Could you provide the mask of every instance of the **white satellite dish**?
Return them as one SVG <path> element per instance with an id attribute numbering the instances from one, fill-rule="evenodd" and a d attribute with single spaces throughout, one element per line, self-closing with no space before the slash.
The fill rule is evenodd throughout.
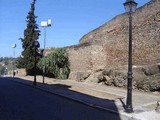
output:
<path id="1" fill-rule="evenodd" d="M 12 48 L 16 48 L 16 44 L 14 44 L 13 43 Z"/>

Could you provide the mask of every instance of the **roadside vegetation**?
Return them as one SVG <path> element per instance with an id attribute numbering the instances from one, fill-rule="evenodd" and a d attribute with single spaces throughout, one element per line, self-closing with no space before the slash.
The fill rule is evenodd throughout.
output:
<path id="1" fill-rule="evenodd" d="M 3 76 L 8 74 L 8 72 L 13 70 L 13 65 L 15 64 L 13 64 L 16 60 L 18 58 L 8 57 L 0 57 L 0 76 Z"/>
<path id="2" fill-rule="evenodd" d="M 151 65 L 149 66 L 142 66 L 134 68 L 133 69 L 133 89 L 136 89 L 144 91 L 149 91 L 153 92 L 156 91 L 160 92 L 160 66 L 158 65 Z M 127 69 L 125 68 L 112 68 L 114 69 L 104 70 L 100 72 L 99 71 L 99 75 L 97 75 L 97 83 L 102 83 L 108 86 L 112 86 L 126 88 L 127 86 Z"/>
<path id="3" fill-rule="evenodd" d="M 46 76 L 60 79 L 67 79 L 69 75 L 70 71 L 70 68 L 69 63 L 67 50 L 64 48 L 56 48 L 56 49 L 45 57 L 40 60 L 38 64 L 38 67 L 42 72 L 44 63 L 45 61 L 46 67 L 45 65 L 46 72 Z"/>
<path id="4" fill-rule="evenodd" d="M 21 56 L 17 59 L 16 64 L 17 68 L 23 68 L 26 70 L 26 74 L 29 75 L 34 75 L 34 65 L 35 61 L 38 65 L 37 70 L 37 74 L 41 75 L 43 74 L 42 70 L 43 72 L 44 58 L 45 60 L 45 64 L 46 76 L 56 78 L 63 79 L 67 79 L 69 75 L 70 71 L 69 66 L 68 56 L 67 52 L 65 48 L 58 48 L 53 50 L 53 52 L 43 58 L 42 59 L 43 53 L 42 51 L 40 54 L 38 49 L 36 49 L 36 53 L 34 50 L 32 45 L 34 41 L 37 41 L 40 35 L 40 31 L 37 24 L 36 25 L 36 20 L 37 16 L 35 16 L 35 5 L 36 1 L 34 0 L 33 0 L 30 10 L 26 18 L 27 26 L 25 30 L 24 31 L 24 37 L 20 39 L 22 43 L 22 46 L 23 50 Z M 35 60 L 35 53 L 37 56 L 36 62 Z"/>
<path id="5" fill-rule="evenodd" d="M 20 68 L 25 68 L 27 73 L 27 75 L 33 75 L 34 71 L 34 58 L 35 54 L 37 54 L 38 50 L 34 51 L 33 46 L 33 42 L 38 40 L 38 39 L 40 35 L 40 31 L 37 24 L 36 25 L 36 20 L 37 16 L 35 14 L 35 0 L 33 0 L 32 5 L 31 3 L 30 11 L 29 11 L 27 16 L 26 19 L 27 19 L 26 22 L 27 22 L 26 29 L 24 31 L 24 36 L 25 37 L 21 38 L 20 39 L 22 43 L 22 46 L 23 50 L 21 54 L 21 56 L 18 60 L 17 63 L 17 67 Z M 37 60 L 36 63 L 39 61 L 40 56 L 37 55 Z"/>

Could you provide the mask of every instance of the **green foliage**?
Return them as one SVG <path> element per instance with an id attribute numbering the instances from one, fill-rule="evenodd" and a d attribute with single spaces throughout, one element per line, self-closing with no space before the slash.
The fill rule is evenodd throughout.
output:
<path id="1" fill-rule="evenodd" d="M 8 57 L 0 57 L 0 62 L 4 64 L 4 65 L 8 65 L 12 63 L 11 62 L 16 60 L 18 58 Z"/>
<path id="2" fill-rule="evenodd" d="M 0 65 L 0 76 L 3 75 L 5 68 L 5 66 Z"/>
<path id="3" fill-rule="evenodd" d="M 0 75 L 4 75 L 7 74 L 7 71 L 12 70 L 13 70 L 13 67 L 14 63 L 13 65 L 14 61 L 16 61 L 17 58 L 9 57 L 0 57 Z"/>
<path id="4" fill-rule="evenodd" d="M 32 72 L 33 74 L 34 64 L 34 54 L 35 54 L 34 50 L 32 46 L 33 41 L 34 41 L 38 40 L 40 33 L 39 35 L 40 31 L 38 29 L 38 25 L 36 24 L 36 20 L 34 20 L 38 17 L 34 15 L 35 8 L 35 0 L 32 1 L 34 2 L 32 2 L 30 11 L 28 12 L 26 23 L 27 21 L 27 27 L 24 31 L 24 38 L 20 38 L 20 39 L 22 43 L 22 48 L 24 49 L 22 53 L 22 56 L 24 57 L 20 57 L 17 62 L 17 66 L 20 68 L 25 68 L 27 72 L 28 75 L 29 73 L 29 76 Z M 38 62 L 38 58 L 37 61 L 35 62 Z"/>
<path id="5" fill-rule="evenodd" d="M 152 66 L 147 66 L 142 68 L 141 71 L 142 69 L 143 74 L 141 74 L 139 78 L 138 78 L 136 82 L 137 82 L 137 88 L 141 90 L 148 91 L 160 91 L 160 69 L 158 65 L 150 65 Z"/>
<path id="6" fill-rule="evenodd" d="M 56 78 L 61 79 L 67 79 L 69 75 L 70 71 L 69 65 L 68 54 L 65 48 L 58 48 L 54 50 L 55 51 L 51 53 L 46 57 L 41 59 L 38 64 L 39 69 L 41 69 L 42 71 L 43 67 L 44 60 L 45 58 L 46 68 L 46 74 L 47 76 Z"/>
<path id="7" fill-rule="evenodd" d="M 16 62 L 16 67 L 19 68 L 24 68 L 25 64 L 23 63 L 25 62 L 23 58 L 20 57 L 19 56 L 15 62 Z"/>
<path id="8" fill-rule="evenodd" d="M 142 79 L 137 80 L 137 88 L 141 90 L 148 91 L 160 91 L 160 74 L 154 74 L 156 75 L 147 76 Z"/>

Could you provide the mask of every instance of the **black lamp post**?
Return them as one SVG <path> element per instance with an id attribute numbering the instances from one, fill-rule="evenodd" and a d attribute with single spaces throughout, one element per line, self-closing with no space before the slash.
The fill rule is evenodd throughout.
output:
<path id="1" fill-rule="evenodd" d="M 15 75 L 15 52 L 16 44 L 14 44 L 12 45 L 13 51 L 13 56 L 14 60 L 13 61 L 13 78 Z"/>
<path id="2" fill-rule="evenodd" d="M 126 2 L 124 4 L 125 9 L 129 16 L 129 42 L 128 57 L 128 78 L 127 91 L 127 95 L 126 106 L 125 110 L 127 113 L 131 113 L 133 112 L 132 101 L 132 77 L 133 79 L 132 74 L 133 74 L 132 71 L 132 13 L 135 12 L 137 5 L 137 3 L 133 0 L 126 0 Z"/>
<path id="3" fill-rule="evenodd" d="M 36 85 L 36 77 L 37 71 L 36 67 L 38 66 L 36 64 L 37 60 L 36 62 L 37 54 L 37 50 L 40 46 L 39 42 L 37 41 L 33 41 L 32 43 L 32 47 L 34 47 L 34 59 L 35 57 L 34 66 L 34 80 L 33 85 Z"/>

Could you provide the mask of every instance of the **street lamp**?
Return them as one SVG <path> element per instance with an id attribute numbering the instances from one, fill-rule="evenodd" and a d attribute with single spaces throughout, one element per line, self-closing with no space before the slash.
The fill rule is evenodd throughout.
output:
<path id="1" fill-rule="evenodd" d="M 37 51 L 40 46 L 39 42 L 35 40 L 35 41 L 32 42 L 32 46 L 34 49 L 34 60 L 35 58 L 34 63 L 34 80 L 33 85 L 36 85 L 36 80 L 37 68 L 36 70 L 37 66 L 36 63 L 38 62 L 36 61 L 37 55 Z"/>
<path id="2" fill-rule="evenodd" d="M 125 9 L 129 16 L 129 42 L 128 57 L 128 78 L 127 91 L 127 95 L 126 106 L 125 110 L 127 113 L 131 113 L 133 112 L 132 101 L 132 78 L 133 80 L 132 73 L 133 75 L 132 70 L 132 13 L 135 12 L 137 5 L 137 3 L 133 0 L 126 0 L 126 2 L 124 4 Z"/>
<path id="3" fill-rule="evenodd" d="M 14 44 L 12 45 L 13 51 L 13 58 L 15 59 L 15 52 L 16 44 Z M 13 62 L 13 78 L 15 75 L 15 61 L 14 59 Z"/>
<path id="4" fill-rule="evenodd" d="M 44 51 L 45 53 L 46 41 L 46 27 L 50 27 L 51 25 L 51 19 L 48 19 L 48 21 L 42 21 L 41 23 L 41 27 L 44 27 L 44 44 L 43 57 L 43 83 L 44 83 L 45 69 L 45 65 L 46 67 L 45 63 L 46 65 L 45 59 L 45 55 Z"/>

